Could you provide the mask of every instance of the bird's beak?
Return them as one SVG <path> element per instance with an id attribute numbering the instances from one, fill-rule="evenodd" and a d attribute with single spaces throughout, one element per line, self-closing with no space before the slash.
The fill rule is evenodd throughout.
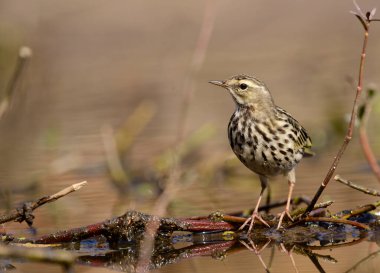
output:
<path id="1" fill-rule="evenodd" d="M 209 81 L 209 83 L 222 87 L 225 87 L 223 88 L 227 87 L 227 86 L 224 81 Z"/>

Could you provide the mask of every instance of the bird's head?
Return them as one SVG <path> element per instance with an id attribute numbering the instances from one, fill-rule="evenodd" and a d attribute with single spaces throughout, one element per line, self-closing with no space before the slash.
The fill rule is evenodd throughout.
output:
<path id="1" fill-rule="evenodd" d="M 272 97 L 268 89 L 264 83 L 253 77 L 245 75 L 236 75 L 227 80 L 221 81 L 210 81 L 209 83 L 225 88 L 229 91 L 237 105 L 242 106 L 256 105 L 260 105 L 264 106 L 269 104 L 272 105 L 273 103 Z"/>

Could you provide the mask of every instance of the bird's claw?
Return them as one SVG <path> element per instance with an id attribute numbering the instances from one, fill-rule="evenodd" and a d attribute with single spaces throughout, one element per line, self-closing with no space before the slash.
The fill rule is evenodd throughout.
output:
<path id="1" fill-rule="evenodd" d="M 276 229 L 278 229 L 276 230 L 280 229 L 284 218 L 286 215 L 292 222 L 294 221 L 289 212 L 290 211 L 286 209 L 286 211 L 285 209 L 282 213 L 278 214 L 280 215 L 278 225 Z"/>
<path id="2" fill-rule="evenodd" d="M 239 230 L 243 230 L 245 226 L 249 223 L 250 223 L 249 230 L 248 228 L 248 233 L 250 233 L 252 229 L 256 219 L 263 224 L 268 227 L 270 227 L 270 225 L 262 218 L 258 212 L 253 212 L 253 214 L 240 226 Z"/>
<path id="3" fill-rule="evenodd" d="M 268 246 L 271 241 L 271 239 L 269 239 L 265 245 L 259 249 L 258 248 L 249 236 L 247 239 L 249 243 L 250 244 L 248 244 L 242 240 L 239 240 L 239 242 L 243 245 L 249 250 L 255 253 L 259 259 L 266 271 L 267 272 L 269 272 L 268 268 L 261 256 L 261 252 Z"/>

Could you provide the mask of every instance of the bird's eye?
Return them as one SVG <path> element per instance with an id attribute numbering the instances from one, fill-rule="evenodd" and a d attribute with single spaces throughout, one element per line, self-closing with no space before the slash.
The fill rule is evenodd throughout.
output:
<path id="1" fill-rule="evenodd" d="M 244 83 L 243 83 L 239 85 L 240 89 L 242 90 L 246 90 L 248 87 L 248 85 Z"/>

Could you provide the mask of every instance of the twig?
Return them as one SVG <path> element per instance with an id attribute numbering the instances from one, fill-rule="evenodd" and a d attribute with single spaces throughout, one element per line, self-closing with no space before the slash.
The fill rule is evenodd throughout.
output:
<path id="1" fill-rule="evenodd" d="M 354 13 L 359 20 L 362 24 L 364 28 L 364 37 L 360 61 L 358 77 L 358 82 L 350 120 L 347 132 L 342 145 L 335 158 L 334 159 L 332 164 L 327 173 L 325 178 L 317 191 L 310 204 L 303 215 L 304 218 L 313 210 L 314 206 L 317 202 L 322 193 L 331 179 L 339 163 L 341 158 L 345 151 L 349 143 L 352 138 L 355 122 L 357 115 L 358 101 L 362 92 L 363 80 L 364 66 L 369 33 L 369 28 L 373 15 L 374 17 L 375 9 L 369 14 L 367 13 L 366 19 L 363 15 L 358 5 L 355 3 L 356 6 L 359 13 Z"/>
<path id="2" fill-rule="evenodd" d="M 335 258 L 329 255 L 320 254 L 312 252 L 311 250 L 307 249 L 304 248 L 303 245 L 296 245 L 296 246 L 294 249 L 294 253 L 305 256 L 313 256 L 319 260 L 320 259 L 321 259 L 326 262 L 333 263 L 335 263 L 334 264 L 338 262 Z"/>
<path id="3" fill-rule="evenodd" d="M 259 207 L 259 211 L 268 211 L 274 208 L 276 208 L 281 207 L 287 203 L 287 200 L 281 200 L 263 205 Z M 308 197 L 304 196 L 296 196 L 298 197 L 293 197 L 291 200 L 291 204 L 293 205 L 297 205 L 303 203 L 307 204 L 306 205 L 310 204 L 310 200 Z M 243 213 L 242 211 L 238 211 L 238 212 L 229 213 L 229 215 L 234 216 L 242 215 Z M 245 211 L 244 212 L 245 215 L 251 215 L 254 209 L 252 207 L 252 209 Z"/>
<path id="4" fill-rule="evenodd" d="M 179 147 L 179 144 L 182 140 L 185 133 L 186 124 L 186 120 L 194 88 L 194 78 L 200 69 L 203 63 L 213 29 L 216 13 L 215 5 L 217 0 L 209 0 L 206 3 L 202 24 L 190 67 L 190 71 L 185 79 L 183 95 L 182 109 L 179 115 L 179 120 L 177 137 L 175 146 Z M 156 215 L 162 216 L 166 210 L 178 188 L 176 183 L 181 174 L 179 169 L 178 156 L 174 155 L 172 168 L 163 192 L 156 202 L 154 213 Z M 141 254 L 136 269 L 137 273 L 146 271 L 153 248 L 154 238 L 158 228 L 159 228 L 159 223 L 155 221 L 146 225 L 146 235 L 141 244 Z"/>
<path id="5" fill-rule="evenodd" d="M 339 218 L 344 219 L 348 219 L 355 216 L 364 214 L 364 213 L 375 210 L 379 205 L 379 202 L 376 203 L 378 204 L 370 204 L 362 206 L 356 209 L 350 211 L 350 213 L 343 215 Z"/>
<path id="6" fill-rule="evenodd" d="M 64 196 L 80 189 L 87 184 L 87 181 L 82 181 L 84 182 L 77 183 L 70 186 L 50 196 L 46 197 L 46 199 L 44 200 L 40 199 L 39 202 L 40 202 L 39 205 L 42 205 L 46 203 L 54 201 Z"/>
<path id="7" fill-rule="evenodd" d="M 234 241 L 216 241 L 218 242 L 195 244 L 178 248 L 166 247 L 155 249 L 147 268 L 150 272 L 164 267 L 168 265 L 180 263 L 190 259 L 198 257 L 209 257 L 218 260 L 223 260 L 227 254 L 232 254 L 239 251 L 243 251 L 244 249 Z M 131 244 L 124 248 L 108 252 L 103 255 L 97 252 L 95 256 L 92 252 L 84 256 L 80 255 L 77 259 L 76 262 L 82 265 L 93 267 L 110 269 L 110 265 L 117 265 L 117 270 L 120 272 L 136 272 L 136 264 L 139 252 L 138 248 L 135 244 Z M 197 273 L 196 267 L 191 271 Z"/>
<path id="8" fill-rule="evenodd" d="M 365 188 L 362 186 L 354 183 L 341 177 L 338 175 L 337 174 L 334 178 L 334 180 L 335 180 L 354 189 L 373 196 L 380 196 L 380 192 L 374 189 L 371 189 Z"/>
<path id="9" fill-rule="evenodd" d="M 301 246 L 305 249 L 310 250 L 330 250 L 349 246 L 356 245 L 368 239 L 366 236 L 363 236 L 363 237 L 353 241 L 345 242 L 337 244 L 318 245 L 305 245 Z"/>
<path id="10" fill-rule="evenodd" d="M 305 222 L 303 217 L 302 219 L 302 217 L 307 208 L 298 208 L 294 210 L 290 212 L 290 214 L 295 221 L 286 227 L 288 229 L 292 228 L 299 225 L 300 224 Z M 313 216 L 314 212 L 316 213 L 320 213 L 320 210 L 325 208 L 333 204 L 334 201 L 330 201 L 323 202 L 315 205 L 313 211 L 312 210 L 309 214 L 309 216 Z M 300 220 L 298 219 L 301 218 Z"/>
<path id="11" fill-rule="evenodd" d="M 245 217 L 235 216 L 237 215 L 241 215 L 242 213 L 234 212 L 236 213 L 226 215 L 224 214 L 220 214 L 220 219 L 224 221 L 236 223 L 243 223 L 248 219 Z M 292 217 L 296 217 L 302 214 L 306 209 L 307 208 L 297 208 L 290 212 L 290 213 Z M 326 208 L 332 204 L 333 204 L 333 201 L 327 201 L 315 205 L 314 209 Z M 211 218 L 217 218 L 216 213 L 215 213 L 211 215 Z M 260 225 L 260 222 L 258 222 L 254 224 Z M 279 203 L 274 203 L 277 204 Z"/>
<path id="12" fill-rule="evenodd" d="M 25 68 L 28 60 L 32 55 L 32 50 L 28 47 L 24 46 L 19 49 L 18 59 L 16 67 L 10 80 L 9 81 L 5 90 L 5 94 L 0 103 L 0 118 L 2 117 L 7 110 L 11 102 L 13 95 L 23 71 Z"/>
<path id="13" fill-rule="evenodd" d="M 328 222 L 344 224 L 353 226 L 366 230 L 370 230 L 369 226 L 368 225 L 353 221 L 352 221 L 345 219 L 340 219 L 324 217 L 309 217 L 309 216 L 304 219 L 303 220 L 303 221 L 308 222 Z"/>
<path id="14" fill-rule="evenodd" d="M 2 242 L 43 244 L 59 244 L 71 242 L 79 242 L 86 239 L 98 236 L 104 236 L 108 241 L 110 245 L 117 245 L 119 241 L 136 242 L 140 242 L 147 239 L 146 230 L 150 222 L 158 225 L 158 232 L 149 235 L 155 236 L 154 240 L 169 238 L 168 235 L 175 231 L 201 232 L 218 231 L 223 237 L 228 235 L 228 238 L 235 238 L 241 235 L 237 231 L 241 224 L 234 222 L 219 221 L 215 219 L 198 217 L 186 218 L 176 218 L 158 217 L 134 211 L 130 211 L 118 217 L 94 224 L 78 228 L 61 231 L 36 238 L 16 238 L 9 235 L 4 235 L 0 237 Z M 309 217 L 311 216 L 296 223 L 297 226 L 301 228 L 300 233 L 305 228 L 301 226 L 305 222 L 333 222 L 341 224 L 346 224 L 359 227 L 367 230 L 367 225 L 344 219 L 338 219 L 323 217 Z M 255 240 L 266 240 L 268 235 L 268 229 L 264 228 L 257 228 L 252 235 Z M 306 236 L 311 236 L 308 232 Z M 226 233 L 222 232 L 229 231 Z"/>
<path id="15" fill-rule="evenodd" d="M 365 156 L 371 169 L 378 181 L 379 183 L 380 181 L 380 167 L 377 162 L 377 160 L 369 143 L 367 132 L 367 126 L 372 106 L 371 101 L 372 103 L 373 94 L 374 90 L 369 89 L 368 92 L 367 97 L 364 103 L 363 107 L 363 111 L 364 111 L 360 121 L 359 133 L 359 137 L 361 145 L 362 148 Z"/>
<path id="16" fill-rule="evenodd" d="M 192 97 L 194 90 L 194 81 L 195 77 L 201 68 L 204 61 L 209 43 L 214 26 L 217 8 L 216 9 L 217 0 L 208 0 L 205 7 L 202 24 L 196 45 L 194 50 L 190 67 L 189 71 L 184 82 L 183 93 L 183 98 L 181 112 L 179 113 L 178 128 L 177 141 L 180 142 L 183 138 L 185 134 L 186 124 L 186 120 Z"/>
<path id="17" fill-rule="evenodd" d="M 56 244 L 72 242 L 76 242 L 93 237 L 102 235 L 106 237 L 110 243 L 115 244 L 121 240 L 132 241 L 141 241 L 145 237 L 146 226 L 151 222 L 159 223 L 159 230 L 166 234 L 173 231 L 188 231 L 192 232 L 205 231 L 227 231 L 237 229 L 234 225 L 225 221 L 218 222 L 208 219 L 195 220 L 191 218 L 184 219 L 160 217 L 150 215 L 134 211 L 128 211 L 123 215 L 97 223 L 82 227 L 61 231 L 55 233 L 42 236 L 38 238 L 15 238 L 5 234 L 0 240 L 5 242 L 22 243 L 47 244 Z"/>
<path id="18" fill-rule="evenodd" d="M 335 202 L 331 200 L 327 200 L 329 201 L 322 202 L 315 205 L 313 211 L 316 210 L 325 208 L 333 204 Z M 295 218 L 301 215 L 305 212 L 307 208 L 300 208 L 293 210 L 290 214 L 293 218 Z"/>
<path id="19" fill-rule="evenodd" d="M 128 187 L 129 176 L 125 169 L 124 169 L 120 159 L 120 155 L 118 151 L 117 146 L 114 135 L 114 129 L 110 126 L 106 125 L 101 128 L 101 132 L 107 163 L 108 168 L 112 181 L 120 192 L 123 192 L 122 189 Z"/>
<path id="20" fill-rule="evenodd" d="M 321 273 L 326 273 L 326 272 L 323 268 L 319 262 L 318 258 L 315 255 L 311 254 L 306 254 L 314 265 L 317 270 Z"/>
<path id="21" fill-rule="evenodd" d="M 145 129 L 147 125 L 152 119 L 156 111 L 156 107 L 154 103 L 149 101 L 144 101 L 139 104 L 127 118 L 122 126 L 118 131 L 115 136 L 117 145 L 117 149 L 120 154 L 125 154 L 135 140 L 141 133 Z"/>
<path id="22" fill-rule="evenodd" d="M 32 212 L 39 207 L 47 203 L 52 202 L 73 192 L 78 190 L 88 183 L 85 181 L 83 182 L 77 183 L 70 186 L 52 195 L 40 198 L 39 200 L 32 202 L 28 202 L 24 203 L 22 208 L 11 211 L 10 214 L 0 216 L 0 224 L 2 224 L 13 220 L 19 222 L 26 221 L 30 227 L 32 225 L 34 217 Z"/>
<path id="23" fill-rule="evenodd" d="M 222 214 L 220 215 L 219 219 L 230 223 L 243 223 L 248 219 L 245 217 L 235 216 L 240 214 L 236 213 L 235 213 L 231 215 L 229 213 L 228 215 Z M 301 215 L 306 209 L 307 208 L 297 208 L 290 212 L 290 215 L 294 218 Z M 314 210 L 321 209 L 325 208 L 333 204 L 333 201 L 327 201 L 315 205 Z M 262 222 L 258 222 L 254 224 L 260 226 L 265 226 Z M 270 223 L 269 224 L 273 225 L 276 223 L 273 221 L 271 221 L 267 219 L 265 220 Z M 300 222 L 296 222 L 289 226 L 290 227 L 296 226 Z M 215 216 L 217 213 L 211 215 L 211 219 L 215 218 L 219 217 Z"/>
<path id="24" fill-rule="evenodd" d="M 133 142 L 147 125 L 154 115 L 155 111 L 155 107 L 153 103 L 146 101 L 139 104 L 133 111 L 125 121 L 123 125 L 116 134 L 110 125 L 105 125 L 101 128 L 101 132 L 107 165 L 111 179 L 111 181 L 121 195 L 126 196 L 129 192 L 130 170 L 123 165 L 123 157 L 131 146 Z"/>
<path id="25" fill-rule="evenodd" d="M 136 273 L 142 272 L 146 272 L 150 259 L 154 245 L 155 236 L 160 225 L 160 221 L 156 218 L 152 218 L 146 225 L 144 238 L 141 242 L 139 260 L 136 269 Z M 179 171 L 176 164 L 170 175 L 167 181 L 167 183 L 162 194 L 158 198 L 155 203 L 154 210 L 154 214 L 159 216 L 163 216 L 165 214 L 167 207 L 171 201 L 175 193 L 178 189 L 176 185 L 176 182 L 179 177 Z"/>
<path id="26" fill-rule="evenodd" d="M 364 214 L 365 213 L 375 210 L 376 208 L 380 206 L 380 201 L 376 201 L 375 203 L 369 204 L 364 205 L 350 211 L 349 213 L 344 213 L 346 214 L 339 213 L 334 216 L 336 216 L 340 217 L 342 219 L 348 219 L 355 216 Z"/>
<path id="27" fill-rule="evenodd" d="M 354 265 L 349 269 L 346 271 L 344 272 L 346 273 L 353 272 L 357 272 L 357 270 L 356 270 L 358 266 L 372 258 L 376 257 L 378 254 L 379 256 L 380 250 L 377 251 L 370 254 L 364 258 L 360 260 Z"/>

